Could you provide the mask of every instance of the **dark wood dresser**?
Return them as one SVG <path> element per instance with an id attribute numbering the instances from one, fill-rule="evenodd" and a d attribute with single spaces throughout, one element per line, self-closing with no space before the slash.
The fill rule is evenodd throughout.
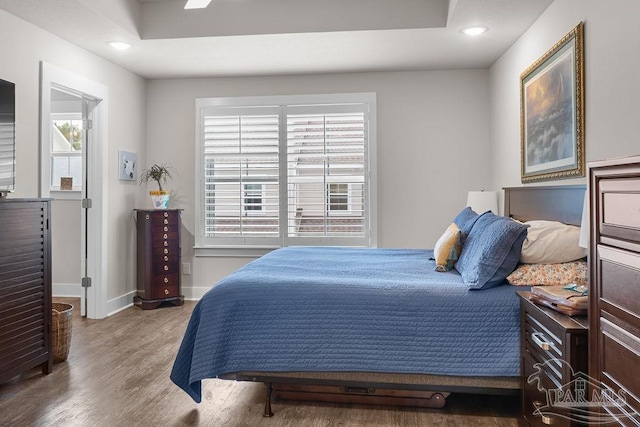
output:
<path id="1" fill-rule="evenodd" d="M 604 423 L 640 426 L 640 314 L 640 156 L 589 162 L 590 234 L 590 349 L 589 374 L 596 383 L 595 392 L 602 392 L 604 407 L 600 409 Z"/>
<path id="2" fill-rule="evenodd" d="M 586 374 L 588 367 L 588 323 L 586 317 L 571 317 L 548 308 L 539 306 L 529 300 L 530 292 L 517 292 L 520 298 L 521 328 L 521 368 L 523 416 L 531 426 L 576 426 L 581 425 L 571 408 L 563 408 L 549 400 L 571 384 L 579 373 Z"/>
<path id="3" fill-rule="evenodd" d="M 41 365 L 42 373 L 49 374 L 52 370 L 51 335 L 51 260 L 50 201 L 39 199 L 5 199 L 0 202 L 0 383 L 28 370 Z"/>
<path id="4" fill-rule="evenodd" d="M 137 232 L 137 294 L 134 298 L 134 304 L 144 309 L 154 309 L 165 301 L 174 305 L 182 305 L 185 299 L 181 293 L 181 279 L 180 275 L 181 255 L 180 238 L 181 220 L 181 210 L 177 209 L 169 210 L 136 210 Z"/>

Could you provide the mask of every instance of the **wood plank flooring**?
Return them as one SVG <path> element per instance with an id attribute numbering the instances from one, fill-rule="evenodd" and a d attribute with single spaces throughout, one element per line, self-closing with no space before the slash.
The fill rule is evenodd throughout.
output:
<path id="1" fill-rule="evenodd" d="M 74 309 L 73 332 L 70 353 L 67 361 L 55 364 L 52 375 L 43 376 L 39 368 L 0 385 L 0 426 L 237 426 L 278 427 L 435 426 L 525 426 L 520 414 L 520 403 L 518 397 L 497 397 L 462 395 L 451 395 L 444 409 L 422 409 L 312 403 L 273 402 L 274 418 L 263 418 L 264 385 L 220 380 L 203 381 L 203 402 L 198 404 L 170 381 L 169 374 L 191 312 L 195 303 L 186 301 L 184 306 L 144 311 L 134 306 L 104 320 L 80 319 L 78 309 Z M 70 302 L 78 307 L 78 300 L 56 298 L 56 302 Z"/>

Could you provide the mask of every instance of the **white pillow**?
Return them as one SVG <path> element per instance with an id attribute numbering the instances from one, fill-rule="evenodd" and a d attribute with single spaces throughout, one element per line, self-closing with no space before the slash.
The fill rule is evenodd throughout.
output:
<path id="1" fill-rule="evenodd" d="M 527 235 L 522 248 L 520 262 L 525 263 L 546 264 L 571 262 L 585 257 L 587 253 L 586 249 L 578 246 L 580 231 L 580 227 L 565 224 L 555 221 L 536 220 L 525 222 L 530 226 L 527 230 Z"/>

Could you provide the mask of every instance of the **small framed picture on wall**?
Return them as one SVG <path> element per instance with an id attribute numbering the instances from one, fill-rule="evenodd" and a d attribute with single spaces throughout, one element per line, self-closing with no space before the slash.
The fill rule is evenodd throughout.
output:
<path id="1" fill-rule="evenodd" d="M 137 181 L 137 153 L 130 152 L 122 150 L 119 150 L 119 180 L 128 181 Z"/>

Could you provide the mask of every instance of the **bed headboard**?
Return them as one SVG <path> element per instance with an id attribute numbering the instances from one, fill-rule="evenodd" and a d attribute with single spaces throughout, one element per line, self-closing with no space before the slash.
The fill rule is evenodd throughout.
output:
<path id="1" fill-rule="evenodd" d="M 569 224 L 580 226 L 586 189 L 586 185 L 568 185 L 564 186 L 543 186 L 521 187 L 504 187 L 504 215 L 521 221 L 538 220 L 554 220 Z"/>

